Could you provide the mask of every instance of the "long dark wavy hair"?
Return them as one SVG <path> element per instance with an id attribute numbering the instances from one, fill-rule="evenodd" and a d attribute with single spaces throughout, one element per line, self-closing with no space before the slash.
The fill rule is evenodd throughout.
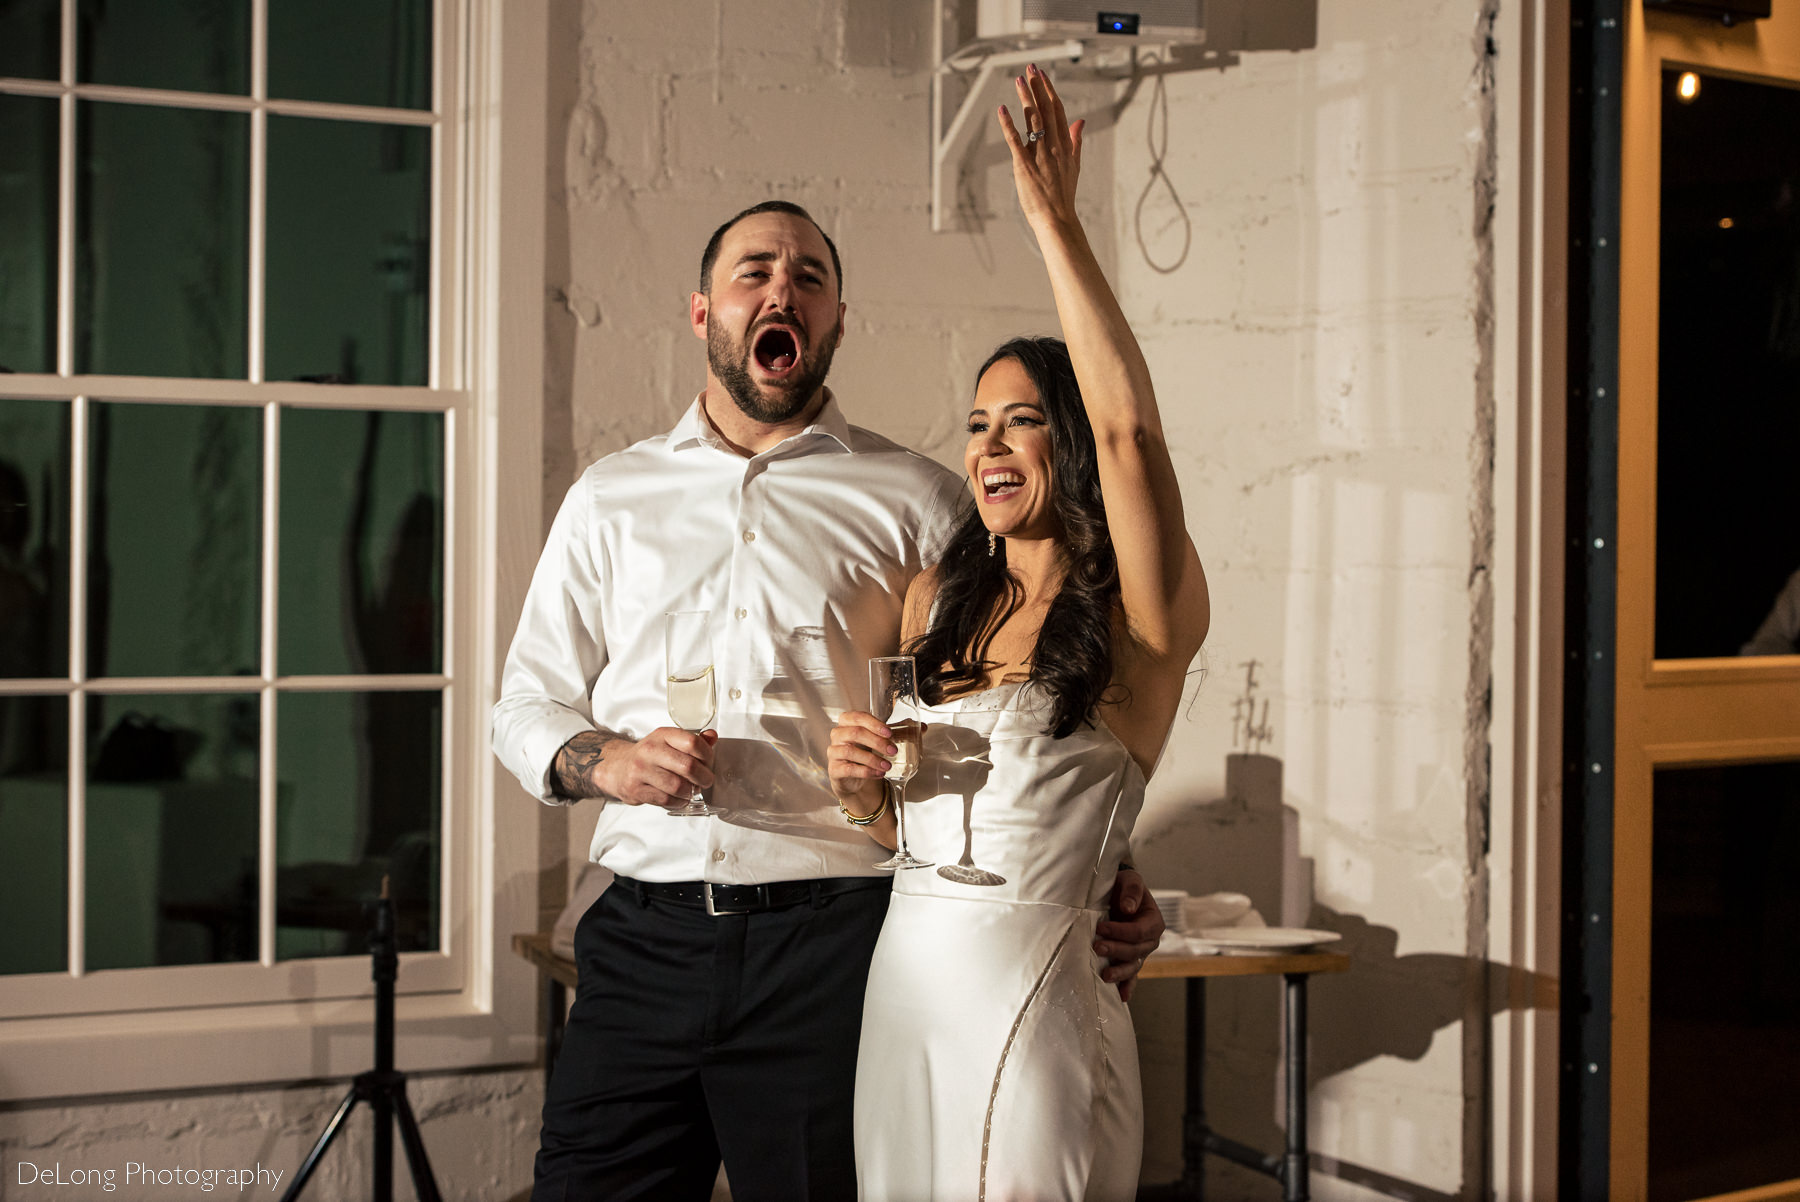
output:
<path id="1" fill-rule="evenodd" d="M 1046 414 L 1051 449 L 1052 507 L 1062 529 L 1063 581 L 1045 616 L 1031 660 L 1030 679 L 1055 699 L 1047 732 L 1060 739 L 1091 723 L 1113 680 L 1113 617 L 1119 594 L 1117 563 L 1104 514 L 1095 443 L 1066 346 L 1061 339 L 1020 337 L 999 346 L 977 372 L 977 385 L 989 369 L 1006 358 L 1018 362 L 1034 385 Z M 994 633 L 1024 600 L 1022 590 L 1008 570 L 1003 549 L 989 555 L 988 532 L 972 497 L 939 564 L 940 580 L 927 631 L 907 647 L 920 666 L 919 696 L 931 705 L 979 681 L 993 664 L 985 657 Z"/>

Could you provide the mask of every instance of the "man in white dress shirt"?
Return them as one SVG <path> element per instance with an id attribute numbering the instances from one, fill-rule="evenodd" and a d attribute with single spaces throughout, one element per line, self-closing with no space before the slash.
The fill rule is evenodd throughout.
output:
<path id="1" fill-rule="evenodd" d="M 575 942 L 581 981 L 546 1104 L 534 1199 L 708 1198 L 722 1155 L 736 1202 L 853 1198 L 851 1104 L 863 989 L 891 878 L 870 866 L 885 853 L 841 816 L 823 776 L 825 738 L 838 711 L 865 704 L 866 658 L 895 652 L 906 584 L 935 557 L 964 497 L 964 482 L 934 462 L 847 422 L 823 382 L 844 330 L 838 249 L 798 206 L 768 201 L 725 222 L 707 245 L 689 317 L 709 350 L 706 389 L 672 430 L 594 463 L 568 492 L 534 576 L 493 715 L 495 750 L 528 790 L 550 804 L 602 799 L 590 856 L 619 878 L 581 920 Z M 710 609 L 718 708 L 713 730 L 698 734 L 672 727 L 666 706 L 665 612 Z M 1162 920 L 1132 872 L 1121 877 L 1132 899 L 1146 898 L 1131 920 L 1102 925 L 1108 979 L 1129 979 L 1161 933 Z M 723 817 L 679 817 L 666 812 L 699 788 Z"/>

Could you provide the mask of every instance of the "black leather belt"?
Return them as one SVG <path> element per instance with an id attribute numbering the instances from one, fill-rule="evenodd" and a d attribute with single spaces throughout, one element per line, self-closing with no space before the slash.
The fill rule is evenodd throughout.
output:
<path id="1" fill-rule="evenodd" d="M 891 887 L 892 877 L 838 877 L 744 885 L 713 884 L 706 882 L 646 882 L 618 875 L 615 884 L 631 891 L 639 897 L 703 910 L 710 915 L 749 914 L 783 909 L 805 903 L 817 904 L 828 898 L 863 890 Z"/>

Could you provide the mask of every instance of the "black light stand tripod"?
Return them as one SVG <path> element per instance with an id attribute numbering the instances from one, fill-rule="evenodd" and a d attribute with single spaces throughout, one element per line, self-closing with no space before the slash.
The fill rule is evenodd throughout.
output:
<path id="1" fill-rule="evenodd" d="M 372 1202 L 392 1202 L 393 1152 L 393 1121 L 397 1117 L 418 1202 L 442 1202 L 405 1089 L 406 1074 L 394 1069 L 394 990 L 398 967 L 394 908 L 384 876 L 380 899 L 363 904 L 373 920 L 369 943 L 375 987 L 375 1069 L 356 1075 L 349 1091 L 296 1174 L 281 1202 L 294 1202 L 358 1100 L 370 1103 L 374 1112 L 373 1175 Z"/>

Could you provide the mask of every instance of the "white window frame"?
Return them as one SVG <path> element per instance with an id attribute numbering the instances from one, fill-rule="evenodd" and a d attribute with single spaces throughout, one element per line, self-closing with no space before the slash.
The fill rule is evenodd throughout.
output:
<path id="1" fill-rule="evenodd" d="M 435 0 L 432 111 L 359 109 L 363 117 L 433 128 L 431 367 L 426 389 L 262 382 L 263 138 L 267 113 L 330 117 L 346 106 L 266 100 L 266 0 L 253 0 L 251 96 L 154 93 L 155 102 L 251 113 L 250 380 L 181 380 L 73 375 L 72 111 L 77 99 L 148 100 L 145 91 L 74 83 L 74 0 L 64 0 L 62 79 L 4 89 L 59 98 L 62 112 L 57 374 L 0 375 L 0 396 L 67 400 L 78 447 L 92 400 L 254 405 L 264 410 L 262 675 L 249 678 L 88 681 L 78 661 L 65 681 L 7 682 L 5 693 L 67 694 L 70 702 L 70 872 L 81 871 L 85 699 L 98 693 L 257 691 L 267 732 L 279 693 L 357 687 L 444 689 L 442 950 L 401 956 L 397 1026 L 400 1065 L 412 1071 L 524 1062 L 536 1056 L 535 974 L 509 952 L 510 935 L 536 926 L 535 870 L 538 823 L 490 756 L 486 725 L 503 654 L 541 536 L 540 516 L 546 0 Z M 261 745 L 259 962 L 90 972 L 80 963 L 82 880 L 72 874 L 69 972 L 0 977 L 0 1100 L 234 1085 L 355 1074 L 373 1063 L 369 965 L 365 956 L 283 961 L 274 960 L 274 746 Z M 281 678 L 273 675 L 280 406 L 437 411 L 445 416 L 445 660 L 441 676 Z M 85 464 L 78 454 L 72 466 L 72 632 L 83 631 Z"/>

